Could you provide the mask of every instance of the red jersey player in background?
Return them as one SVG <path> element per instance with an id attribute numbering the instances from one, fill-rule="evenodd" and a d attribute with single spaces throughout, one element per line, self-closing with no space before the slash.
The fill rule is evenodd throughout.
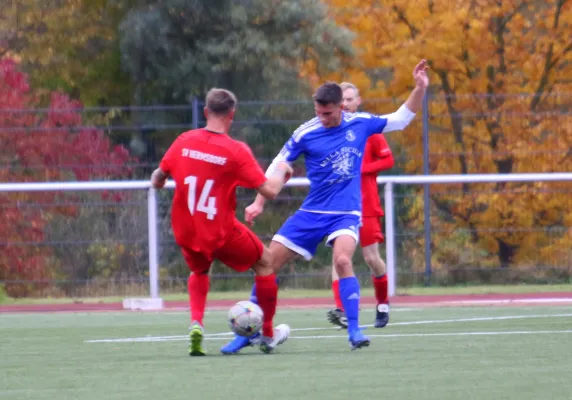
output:
<path id="1" fill-rule="evenodd" d="M 229 91 L 215 88 L 208 92 L 204 111 L 207 121 L 206 128 L 185 132 L 176 139 L 164 156 L 158 169 L 153 172 L 151 179 L 153 188 L 162 188 L 170 175 L 175 182 L 176 187 L 172 205 L 172 229 L 176 242 L 180 247 L 191 272 L 188 281 L 188 286 L 191 320 L 189 353 L 192 357 L 206 355 L 202 342 L 204 334 L 203 320 L 210 283 L 208 272 L 215 258 L 240 273 L 252 268 L 255 273 L 258 302 L 264 314 L 260 349 L 267 354 L 287 339 L 289 332 L 288 325 L 280 325 L 274 329 L 272 324 L 276 309 L 278 285 L 271 264 L 271 254 L 254 233 L 236 219 L 236 186 L 254 189 L 265 198 L 272 199 L 281 191 L 285 175 L 291 173 L 291 168 L 284 162 L 272 177 L 267 178 L 247 145 L 229 137 L 228 133 L 234 117 L 237 101 L 235 95 Z"/>
<path id="2" fill-rule="evenodd" d="M 377 305 L 374 326 L 379 328 L 386 327 L 389 317 L 388 283 L 386 273 L 386 266 L 379 253 L 378 243 L 384 242 L 381 226 L 381 218 L 384 214 L 381 207 L 376 179 L 379 172 L 391 169 L 394 165 L 394 160 L 391 150 L 382 134 L 371 136 L 366 144 L 362 164 L 362 178 L 361 182 L 362 200 L 362 223 L 359 234 L 363 257 L 372 274 L 372 279 Z M 327 315 L 328 319 L 332 324 L 347 328 L 347 324 L 339 292 L 339 278 L 334 268 L 332 268 L 332 289 L 337 309 L 330 310 Z M 361 99 L 357 87 L 350 83 L 345 82 L 340 84 L 343 91 L 343 104 L 345 111 L 356 112 L 361 103 Z"/>

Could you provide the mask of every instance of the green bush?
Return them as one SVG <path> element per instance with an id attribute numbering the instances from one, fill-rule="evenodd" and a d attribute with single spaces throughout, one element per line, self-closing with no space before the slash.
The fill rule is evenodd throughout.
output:
<path id="1" fill-rule="evenodd" d="M 8 298 L 9 298 L 7 294 L 3 284 L 0 284 L 0 304 L 7 302 Z"/>

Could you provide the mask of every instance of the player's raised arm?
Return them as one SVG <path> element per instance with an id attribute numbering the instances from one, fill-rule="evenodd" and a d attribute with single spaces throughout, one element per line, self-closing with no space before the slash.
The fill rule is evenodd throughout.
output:
<path id="1" fill-rule="evenodd" d="M 416 84 L 414 89 L 408 98 L 404 105 L 409 110 L 414 113 L 417 113 L 421 108 L 424 95 L 429 84 L 429 79 L 427 73 L 428 66 L 426 60 L 423 59 L 418 63 L 414 69 L 413 73 L 413 77 Z"/>
<path id="2" fill-rule="evenodd" d="M 422 101 L 429 83 L 427 72 L 428 67 L 426 60 L 421 60 L 414 69 L 413 75 L 416 85 L 406 101 L 398 110 L 393 113 L 374 117 L 372 121 L 375 132 L 388 132 L 402 130 L 407 127 L 414 118 L 416 113 L 422 108 Z"/>

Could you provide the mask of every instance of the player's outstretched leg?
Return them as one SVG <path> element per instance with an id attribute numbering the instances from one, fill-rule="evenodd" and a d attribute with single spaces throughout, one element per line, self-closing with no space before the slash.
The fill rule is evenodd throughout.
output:
<path id="1" fill-rule="evenodd" d="M 241 349 L 259 344 L 261 335 L 262 334 L 258 333 L 250 337 L 246 337 L 237 335 L 229 342 L 220 349 L 221 353 L 226 355 L 237 354 Z M 257 294 L 257 289 L 256 278 L 254 284 L 253 284 L 250 297 L 250 301 L 256 304 L 259 304 Z"/>
<path id="2" fill-rule="evenodd" d="M 250 337 L 239 336 L 235 334 L 234 338 L 230 342 L 223 346 L 220 350 L 222 354 L 227 355 L 238 354 L 243 348 L 256 345 L 260 343 L 261 334 L 258 333 Z"/>
<path id="3" fill-rule="evenodd" d="M 266 277 L 262 277 L 256 276 L 251 293 L 250 300 L 261 307 L 264 316 L 263 327 L 263 335 L 265 329 L 268 334 L 269 329 L 272 336 L 272 321 L 275 314 L 276 306 L 276 300 L 278 288 L 278 280 L 274 274 Z M 235 335 L 234 339 L 220 349 L 221 353 L 227 355 L 236 354 L 243 348 L 260 344 L 261 334 L 259 333 L 251 337 L 246 337 Z"/>
<path id="4" fill-rule="evenodd" d="M 230 355 L 239 353 L 243 348 L 253 346 L 259 344 L 260 342 L 261 333 L 260 332 L 250 337 L 240 336 L 235 334 L 233 339 L 225 345 L 220 349 L 221 353 L 225 355 Z M 253 301 L 251 296 L 251 301 L 258 305 L 258 301 Z"/>
<path id="5" fill-rule="evenodd" d="M 267 335 L 274 337 L 276 330 L 268 332 L 272 326 L 272 320 L 275 314 L 278 288 L 278 280 L 273 272 L 276 271 L 289 260 L 294 257 L 295 253 L 278 243 L 272 241 L 271 248 L 279 246 L 279 250 L 271 252 L 265 247 L 261 260 L 252 267 L 257 273 L 251 294 L 250 300 L 260 306 L 264 314 L 266 330 Z M 221 348 L 222 354 L 236 354 L 242 349 L 246 347 L 261 343 L 261 335 L 259 334 L 250 338 L 247 338 L 236 335 L 233 340 Z M 282 337 L 277 341 L 282 343 L 286 340 Z M 268 339 L 264 339 L 266 343 L 263 347 L 267 347 Z M 281 328 L 280 332 L 284 332 Z"/>

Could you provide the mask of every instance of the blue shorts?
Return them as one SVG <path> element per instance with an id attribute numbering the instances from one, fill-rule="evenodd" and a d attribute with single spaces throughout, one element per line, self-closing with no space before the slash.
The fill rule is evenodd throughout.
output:
<path id="1" fill-rule="evenodd" d="M 348 235 L 353 237 L 359 243 L 359 229 L 361 222 L 361 217 L 353 214 L 330 214 L 316 213 L 298 210 L 289 218 L 286 221 L 274 236 L 272 240 L 280 243 L 291 250 L 303 256 L 306 260 L 310 260 L 314 255 L 320 242 L 326 237 L 326 246 L 331 246 L 334 239 L 342 235 Z"/>

